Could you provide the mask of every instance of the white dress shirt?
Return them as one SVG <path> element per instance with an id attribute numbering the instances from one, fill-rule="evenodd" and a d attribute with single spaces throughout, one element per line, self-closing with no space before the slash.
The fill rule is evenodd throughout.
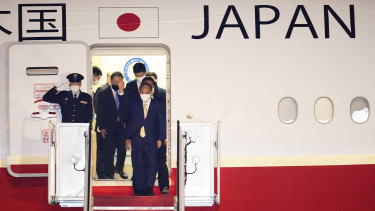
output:
<path id="1" fill-rule="evenodd" d="M 140 83 L 137 79 L 136 81 L 138 89 L 139 90 L 141 83 L 141 81 Z"/>

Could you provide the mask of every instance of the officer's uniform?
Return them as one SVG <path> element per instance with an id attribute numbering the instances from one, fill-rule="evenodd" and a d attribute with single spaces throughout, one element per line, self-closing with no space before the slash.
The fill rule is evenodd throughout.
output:
<path id="1" fill-rule="evenodd" d="M 55 86 L 50 90 L 43 96 L 43 100 L 47 102 L 59 104 L 61 108 L 62 118 L 62 122 L 83 123 L 88 123 L 92 120 L 93 112 L 92 103 L 92 99 L 90 95 L 81 91 L 77 94 L 73 94 L 72 91 L 58 91 Z M 76 73 L 72 73 L 67 76 L 68 82 L 81 82 L 84 77 L 80 74 Z"/>

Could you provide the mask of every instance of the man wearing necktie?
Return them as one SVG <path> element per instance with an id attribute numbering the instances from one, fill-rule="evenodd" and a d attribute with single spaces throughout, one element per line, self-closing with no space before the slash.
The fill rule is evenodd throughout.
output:
<path id="1" fill-rule="evenodd" d="M 133 100 L 139 97 L 139 88 L 142 82 L 142 81 L 146 76 L 146 71 L 147 73 L 146 66 L 142 63 L 135 63 L 133 67 L 133 72 L 136 78 L 136 79 L 128 83 L 127 82 L 126 88 L 124 92 L 125 97 L 131 100 Z"/>
<path id="2" fill-rule="evenodd" d="M 98 93 L 97 118 L 97 156 L 104 161 L 100 163 L 98 174 L 99 179 L 114 179 L 114 173 L 118 173 L 122 179 L 127 179 L 128 177 L 125 172 L 123 172 L 126 154 L 125 140 L 124 136 L 125 120 L 123 105 L 120 100 L 124 93 L 124 78 L 121 72 L 116 71 L 111 74 L 111 85 L 106 87 Z M 114 155 L 117 148 L 117 159 L 115 167 L 114 165 Z"/>
<path id="3" fill-rule="evenodd" d="M 167 195 L 169 191 L 169 174 L 167 164 L 166 165 L 167 160 L 166 156 L 167 148 L 166 144 L 167 146 L 166 140 L 163 140 L 161 146 L 158 146 L 158 179 L 159 188 L 163 196 Z M 144 78 L 142 82 L 150 84 L 153 88 L 154 92 L 153 97 L 159 101 L 162 108 L 163 117 L 167 118 L 166 117 L 166 93 L 165 89 L 158 87 L 157 82 L 157 74 L 153 72 L 149 72 L 151 73 L 147 73 L 146 77 Z"/>
<path id="4" fill-rule="evenodd" d="M 92 120 L 93 112 L 91 96 L 86 93 L 81 91 L 80 88 L 82 84 L 81 82 L 85 77 L 78 73 L 73 73 L 66 76 L 69 82 L 65 82 L 58 86 L 55 86 L 51 89 L 43 96 L 43 100 L 47 102 L 59 104 L 61 108 L 62 122 L 81 123 L 88 123 Z M 70 91 L 65 90 L 69 85 Z"/>
<path id="5" fill-rule="evenodd" d="M 165 127 L 165 119 L 163 116 L 162 107 L 157 99 L 152 99 L 152 95 L 153 93 L 151 85 L 146 83 L 141 83 L 139 90 L 139 97 L 129 102 L 128 122 L 125 131 L 125 136 L 127 140 L 127 143 L 131 143 L 132 155 L 133 177 L 133 187 L 135 195 L 147 195 L 149 196 L 154 195 L 153 190 L 157 169 L 158 168 L 157 157 L 158 146 L 161 146 L 161 140 L 165 140 L 166 136 Z"/>

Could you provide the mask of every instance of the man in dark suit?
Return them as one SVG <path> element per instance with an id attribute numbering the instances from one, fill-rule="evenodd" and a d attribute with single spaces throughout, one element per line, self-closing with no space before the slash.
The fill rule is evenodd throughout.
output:
<path id="1" fill-rule="evenodd" d="M 139 93 L 138 91 L 143 79 L 146 77 L 146 68 L 144 64 L 142 63 L 136 63 L 133 67 L 133 71 L 136 77 L 136 79 L 130 82 L 126 85 L 126 88 L 124 93 L 125 97 L 129 99 L 129 100 L 133 100 L 139 97 Z"/>
<path id="2" fill-rule="evenodd" d="M 105 141 L 103 139 L 98 129 L 98 125 L 97 122 L 95 126 L 96 138 L 97 147 L 96 160 L 96 171 L 99 178 L 101 178 L 108 177 L 106 172 L 105 166 L 106 162 L 104 156 L 106 155 L 105 146 L 102 146 Z M 107 83 L 101 86 L 95 91 L 93 99 L 94 110 L 95 114 L 97 113 L 98 105 L 98 97 L 100 92 L 111 86 L 110 84 L 111 82 L 111 73 L 107 73 Z M 102 145 L 101 146 L 97 146 L 100 145 Z"/>
<path id="3" fill-rule="evenodd" d="M 169 191 L 169 177 L 168 168 L 166 162 L 166 149 L 167 144 L 166 140 L 163 140 L 161 146 L 158 146 L 158 154 L 157 158 L 158 162 L 158 178 L 159 188 L 162 194 L 163 195 L 167 195 Z M 146 78 L 143 79 L 143 83 L 147 83 L 151 85 L 155 91 L 154 92 L 153 97 L 158 100 L 160 104 L 162 107 L 162 113 L 164 118 L 166 118 L 166 93 L 165 89 L 158 87 L 157 82 L 157 77 L 156 73 L 152 72 L 150 72 L 146 74 Z"/>
<path id="4" fill-rule="evenodd" d="M 163 139 L 164 141 L 166 136 L 165 129 L 165 122 L 161 110 L 162 108 L 158 100 L 151 98 L 152 94 L 152 86 L 146 83 L 141 83 L 139 91 L 140 97 L 129 103 L 129 112 L 128 123 L 125 130 L 125 135 L 128 143 L 131 142 L 132 152 L 133 178 L 133 187 L 135 195 L 154 195 L 153 188 L 158 165 L 157 160 L 157 154 L 158 146 L 161 146 Z"/>
<path id="5" fill-rule="evenodd" d="M 98 93 L 99 93 L 106 88 L 110 86 L 111 82 L 111 73 L 107 73 L 107 83 L 103 85 L 96 89 L 95 94 L 94 92 L 93 103 L 95 112 L 96 112 L 98 103 Z"/>
<path id="6" fill-rule="evenodd" d="M 54 103 L 58 103 L 61 108 L 62 118 L 62 122 L 83 123 L 89 123 L 92 119 L 93 112 L 92 103 L 92 99 L 90 95 L 80 90 L 81 82 L 84 78 L 81 74 L 77 73 L 73 73 L 66 76 L 69 82 L 61 84 L 58 88 L 55 86 L 51 89 L 43 96 L 43 100 L 47 102 Z M 70 86 L 70 91 L 66 91 L 67 86 Z"/>
<path id="7" fill-rule="evenodd" d="M 125 123 L 125 117 L 123 113 L 124 109 L 121 108 L 125 105 L 120 103 L 120 99 L 124 93 L 124 82 L 122 73 L 117 71 L 111 74 L 111 86 L 106 87 L 98 93 L 97 123 L 97 125 L 101 138 L 97 140 L 98 154 L 102 152 L 102 156 L 105 160 L 104 168 L 105 170 L 103 175 L 97 175 L 103 179 L 113 179 L 116 171 L 123 179 L 127 179 L 129 177 L 123 171 L 126 153 L 124 133 Z M 117 147 L 117 158 L 116 167 L 114 167 L 114 155 Z"/>
<path id="8" fill-rule="evenodd" d="M 158 98 L 160 102 L 163 106 L 164 107 L 163 112 L 165 113 L 163 113 L 166 117 L 166 90 L 162 88 L 157 85 L 158 81 L 158 77 L 156 73 L 154 72 L 148 72 L 147 74 L 146 72 L 146 77 L 151 77 L 155 83 L 155 90 L 154 97 Z"/>

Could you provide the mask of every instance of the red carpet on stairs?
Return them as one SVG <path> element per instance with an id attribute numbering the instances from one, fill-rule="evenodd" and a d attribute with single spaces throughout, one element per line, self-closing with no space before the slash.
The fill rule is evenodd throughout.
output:
<path id="1" fill-rule="evenodd" d="M 176 195 L 176 169 L 172 169 L 170 185 L 170 193 L 166 196 L 162 196 L 158 186 L 155 186 L 153 189 L 156 196 L 133 196 L 134 192 L 132 186 L 92 186 L 92 192 L 94 207 L 96 207 L 95 211 L 100 211 L 100 208 L 107 207 L 152 207 L 169 208 L 174 207 L 174 198 Z M 164 208 L 160 210 L 165 210 Z"/>
<path id="2" fill-rule="evenodd" d="M 157 207 L 174 206 L 174 196 L 128 196 L 124 197 L 95 197 L 94 200 L 94 206 L 114 206 L 121 207 L 125 206 L 130 207 L 136 207 L 140 206 L 147 207 Z"/>
<path id="3" fill-rule="evenodd" d="M 174 197 L 176 194 L 176 190 L 175 186 L 171 186 L 169 194 L 166 196 L 162 196 L 158 186 L 155 186 L 153 190 L 154 190 L 155 196 L 133 196 L 134 192 L 132 186 L 93 186 L 92 191 L 94 207 L 96 207 L 95 211 L 99 211 L 105 207 L 107 211 L 109 207 L 127 207 L 127 211 L 131 207 L 159 207 L 163 208 L 170 207 L 168 208 L 174 207 Z M 164 208 L 159 210 L 165 210 Z"/>
<path id="4" fill-rule="evenodd" d="M 93 186 L 92 189 L 92 194 L 94 197 L 107 196 L 133 196 L 134 192 L 132 186 Z M 170 187 L 170 191 L 168 195 L 175 196 L 176 194 L 176 190 L 175 186 L 171 186 L 173 187 Z M 161 196 L 161 193 L 158 186 L 155 186 L 154 189 L 153 189 L 156 196 Z"/>
<path id="5" fill-rule="evenodd" d="M 133 196 L 134 192 L 132 186 L 93 186 L 92 189 L 92 194 L 94 197 L 99 196 Z M 176 182 L 177 180 L 176 175 L 177 177 L 176 169 L 172 169 L 172 171 L 170 177 L 170 186 L 169 195 L 175 196 L 177 192 L 176 191 Z M 161 195 L 161 193 L 158 186 L 155 186 L 153 189 L 156 196 Z"/>

